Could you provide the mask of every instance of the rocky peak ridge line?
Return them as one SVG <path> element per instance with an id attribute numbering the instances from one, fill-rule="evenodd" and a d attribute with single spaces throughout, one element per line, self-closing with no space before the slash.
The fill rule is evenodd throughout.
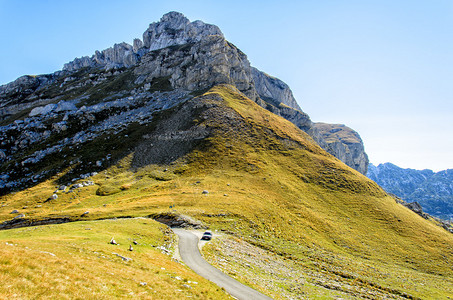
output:
<path id="1" fill-rule="evenodd" d="M 60 86 L 79 80 L 77 73 L 87 69 L 92 73 L 115 73 L 121 74 L 130 69 L 134 77 L 132 86 L 152 85 L 158 81 L 162 83 L 169 82 L 170 88 L 190 92 L 198 92 L 209 88 L 217 84 L 230 84 L 235 86 L 248 97 L 266 109 L 287 119 L 306 132 L 323 148 L 353 168 L 365 175 L 368 162 L 366 155 L 359 153 L 357 157 L 345 158 L 344 152 L 348 152 L 348 148 L 339 145 L 332 147 L 326 142 L 326 138 L 298 105 L 288 85 L 282 81 L 252 67 L 246 55 L 231 43 L 226 40 L 218 27 L 199 21 L 190 22 L 184 15 L 178 12 L 171 12 L 164 15 L 159 22 L 151 23 L 143 35 L 143 40 L 135 39 L 132 46 L 124 42 L 104 50 L 95 52 L 94 56 L 77 58 L 64 65 L 63 70 L 50 75 L 32 76 L 24 76 L 9 84 L 0 87 L 0 120 L 26 107 L 33 107 L 32 103 L 44 100 L 36 96 L 34 93 L 64 79 Z M 78 85 L 99 84 L 102 76 L 90 74 L 93 78 Z M 336 149 L 340 149 L 342 153 L 335 153 Z M 364 147 L 358 147 L 360 153 Z"/>
<path id="2" fill-rule="evenodd" d="M 63 70 L 72 71 L 85 67 L 102 67 L 108 69 L 134 66 L 139 62 L 141 57 L 148 52 L 165 48 L 171 46 L 198 42 L 204 37 L 211 35 L 218 35 L 222 37 L 224 36 L 217 26 L 205 23 L 199 20 L 192 22 L 182 14 L 178 12 L 169 12 L 162 17 L 159 22 L 155 22 L 150 24 L 148 29 L 143 34 L 143 40 L 136 38 L 131 45 L 124 42 L 104 50 L 100 51 L 96 51 L 94 55 L 90 57 L 86 56 L 76 59 L 64 65 Z"/>

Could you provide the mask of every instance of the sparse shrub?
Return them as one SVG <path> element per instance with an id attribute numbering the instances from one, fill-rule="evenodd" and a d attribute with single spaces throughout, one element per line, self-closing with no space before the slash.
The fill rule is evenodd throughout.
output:
<path id="1" fill-rule="evenodd" d="M 169 181 L 175 178 L 175 175 L 172 173 L 167 171 L 167 172 L 160 171 L 156 170 L 152 170 L 148 175 L 149 177 L 159 181 Z"/>
<path id="2" fill-rule="evenodd" d="M 188 170 L 189 168 L 189 166 L 187 165 L 184 165 L 180 166 L 174 170 L 174 173 L 177 174 L 182 174 Z"/>
<path id="3" fill-rule="evenodd" d="M 96 194 L 97 195 L 102 196 L 106 196 L 115 194 L 120 192 L 121 190 L 119 187 L 111 185 L 102 185 L 97 189 Z"/>

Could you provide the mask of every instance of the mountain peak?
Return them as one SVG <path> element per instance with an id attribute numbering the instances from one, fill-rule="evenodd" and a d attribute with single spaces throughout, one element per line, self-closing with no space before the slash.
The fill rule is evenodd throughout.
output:
<path id="1" fill-rule="evenodd" d="M 144 47 L 149 51 L 161 49 L 169 46 L 186 44 L 200 41 L 203 37 L 211 35 L 218 35 L 223 37 L 221 30 L 216 26 L 211 24 L 207 24 L 199 20 L 192 22 L 181 13 L 172 11 L 166 14 L 161 18 L 159 22 L 155 22 L 150 24 L 148 29 L 143 33 L 143 39 Z"/>
<path id="2" fill-rule="evenodd" d="M 143 39 L 134 39 L 133 45 L 123 42 L 101 51 L 96 51 L 94 55 L 77 58 L 65 65 L 62 72 L 57 72 L 48 78 L 44 76 L 0 88 L 0 96 L 7 100 L 0 102 L 14 104 L 21 102 L 33 101 L 40 98 L 33 93 L 51 85 L 56 81 L 60 81 L 60 89 L 72 81 L 77 81 L 76 89 L 93 86 L 93 79 L 102 73 L 118 75 L 126 70 L 130 76 L 127 77 L 130 87 L 156 86 L 158 81 L 168 89 L 194 93 L 208 89 L 218 84 L 231 84 L 248 97 L 266 109 L 285 118 L 312 136 L 319 145 L 350 166 L 365 175 L 368 161 L 360 138 L 356 132 L 352 144 L 349 139 L 343 139 L 331 147 L 319 130 L 315 127 L 307 114 L 302 111 L 294 97 L 289 86 L 280 80 L 252 67 L 246 55 L 231 43 L 226 40 L 218 27 L 198 20 L 192 22 L 181 13 L 173 11 L 163 15 L 159 21 L 151 23 L 143 34 Z M 85 80 L 81 74 L 89 71 L 90 80 Z M 13 95 L 15 90 L 20 92 L 20 98 Z M 338 133 L 329 139 L 337 141 Z M 130 92 L 123 88 L 124 93 Z M 82 97 L 91 97 L 90 94 Z M 123 83 L 119 87 L 124 87 Z"/>
<path id="3" fill-rule="evenodd" d="M 189 19 L 183 14 L 179 12 L 175 11 L 172 11 L 165 14 L 161 17 L 160 22 L 164 23 L 181 24 L 186 24 L 190 23 Z"/>
<path id="4" fill-rule="evenodd" d="M 211 24 L 207 24 L 199 20 L 192 22 L 181 13 L 173 11 L 162 16 L 159 22 L 153 22 L 143 34 L 143 40 L 138 39 L 134 39 L 133 46 L 124 42 L 104 50 L 98 51 L 91 57 L 87 56 L 77 58 L 70 62 L 64 65 L 63 70 L 68 71 L 74 71 L 86 67 L 101 67 L 107 69 L 112 69 L 124 67 L 130 67 L 137 64 L 142 56 L 148 52 L 165 48 L 170 46 L 181 45 L 198 42 L 206 36 L 215 35 L 224 37 L 220 29 L 216 26 Z"/>

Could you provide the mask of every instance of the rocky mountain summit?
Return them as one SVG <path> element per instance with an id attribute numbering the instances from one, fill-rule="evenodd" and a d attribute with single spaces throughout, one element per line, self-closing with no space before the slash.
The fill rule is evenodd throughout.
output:
<path id="1" fill-rule="evenodd" d="M 121 43 L 92 55 L 75 59 L 64 65 L 63 70 L 50 74 L 35 76 L 23 76 L 12 82 L 0 87 L 0 162 L 1 166 L 0 185 L 2 193 L 36 183 L 70 166 L 73 172 L 78 168 L 79 175 L 99 168 L 126 151 L 131 151 L 142 137 L 145 127 L 151 125 L 156 116 L 201 93 L 218 84 L 231 84 L 262 107 L 289 120 L 306 132 L 322 147 L 353 168 L 365 174 L 368 161 L 358 134 L 353 134 L 356 138 L 353 143 L 340 138 L 333 129 L 323 130 L 327 125 L 315 125 L 298 105 L 289 87 L 282 81 L 252 67 L 245 54 L 231 43 L 226 40 L 218 27 L 198 21 L 190 22 L 182 13 L 170 12 L 162 17 L 160 21 L 150 25 L 143 35 L 143 40 L 135 39 L 132 45 Z"/>
<path id="2" fill-rule="evenodd" d="M 187 90 L 191 92 L 206 89 L 217 84 L 232 84 L 249 97 L 275 113 L 279 114 L 296 123 L 300 127 L 307 130 L 312 129 L 315 140 L 322 140 L 321 136 L 312 128 L 310 119 L 301 109 L 294 98 L 290 89 L 285 83 L 252 67 L 245 54 L 232 44 L 226 40 L 218 27 L 198 21 L 190 22 L 183 14 L 176 12 L 170 12 L 162 17 L 160 22 L 150 24 L 149 28 L 143 33 L 143 41 L 139 39 L 134 40 L 133 46 L 125 43 L 117 44 L 113 47 L 96 53 L 91 57 L 77 58 L 73 61 L 66 64 L 62 70 L 73 71 L 88 67 L 97 67 L 107 70 L 125 67 L 138 66 L 134 73 L 139 76 L 135 83 L 149 82 L 157 78 L 167 78 L 172 88 Z"/>
<path id="3" fill-rule="evenodd" d="M 370 163 L 367 176 L 376 182 L 388 192 L 393 194 L 409 202 L 417 202 L 426 213 L 449 221 L 453 217 L 453 170 L 450 169 L 438 172 L 434 172 L 431 170 L 424 170 L 404 169 L 390 163 L 387 163 L 376 166 Z"/>
<path id="4" fill-rule="evenodd" d="M 150 24 L 149 28 L 143 33 L 143 40 L 135 39 L 132 46 L 126 43 L 115 44 L 113 47 L 101 51 L 97 51 L 92 57 L 85 56 L 65 64 L 63 70 L 73 71 L 85 67 L 101 67 L 107 69 L 126 67 L 130 67 L 138 63 L 141 57 L 148 52 L 176 45 L 181 45 L 200 42 L 204 37 L 211 35 L 216 35 L 223 38 L 223 34 L 217 26 L 203 23 L 202 21 L 198 21 L 190 22 L 183 14 L 176 12 L 170 12 L 162 17 L 160 22 Z"/>

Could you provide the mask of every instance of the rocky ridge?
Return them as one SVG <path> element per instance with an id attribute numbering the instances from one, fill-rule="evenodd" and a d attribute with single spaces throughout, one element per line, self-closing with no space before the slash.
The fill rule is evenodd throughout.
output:
<path id="1" fill-rule="evenodd" d="M 101 162 L 110 158 L 87 154 L 84 159 L 70 152 L 75 149 L 84 152 L 82 145 L 99 142 L 111 138 L 123 140 L 125 132 L 131 132 L 132 127 L 151 125 L 154 114 L 164 111 L 218 84 L 232 84 L 248 97 L 266 109 L 289 120 L 311 135 L 319 145 L 362 173 L 366 172 L 366 165 L 343 155 L 344 149 L 329 146 L 327 139 L 300 108 L 288 86 L 282 81 L 252 67 L 245 54 L 225 39 L 219 27 L 198 21 L 191 22 L 180 13 L 170 12 L 162 17 L 160 21 L 150 25 L 143 35 L 143 40 L 135 39 L 132 45 L 121 43 L 102 51 L 97 51 L 93 56 L 77 58 L 64 66 L 63 70 L 51 74 L 35 76 L 22 76 L 15 81 L 0 87 L 0 162 L 2 169 L 0 176 L 0 189 L 16 188 L 42 180 L 55 172 L 45 160 L 64 161 L 59 167 L 80 163 L 89 158 Z M 350 156 L 366 157 L 361 147 L 352 152 Z"/>
<path id="2" fill-rule="evenodd" d="M 224 36 L 218 27 L 214 25 L 206 24 L 201 21 L 190 22 L 183 14 L 176 12 L 170 12 L 162 17 L 160 21 L 150 24 L 149 28 L 143 33 L 143 41 L 139 39 L 134 39 L 133 46 L 126 43 L 115 44 L 113 47 L 100 51 L 96 51 L 94 55 L 90 57 L 86 56 L 76 59 L 64 65 L 63 70 L 72 71 L 87 67 L 101 67 L 107 69 L 111 69 L 123 67 L 130 67 L 137 64 L 142 56 L 148 52 L 172 46 L 198 42 L 203 38 L 210 35 Z"/>
<path id="3" fill-rule="evenodd" d="M 351 149 L 339 139 L 337 144 L 326 143 L 326 136 L 332 140 L 334 136 L 325 131 L 321 133 L 318 126 L 314 126 L 308 115 L 304 113 L 296 101 L 289 86 L 282 81 L 263 72 L 251 66 L 245 54 L 226 40 L 218 27 L 198 21 L 190 22 L 183 14 L 176 12 L 170 12 L 162 17 L 160 22 L 152 23 L 143 35 L 143 42 L 135 38 L 133 47 L 124 43 L 95 54 L 92 58 L 84 57 L 64 65 L 66 70 L 73 70 L 88 66 L 100 66 L 106 68 L 129 67 L 138 63 L 143 55 L 149 52 L 173 46 L 194 45 L 190 50 L 182 47 L 183 52 L 168 56 L 170 51 L 164 51 L 153 57 L 154 61 L 148 57 L 145 64 L 141 64 L 142 73 L 150 70 L 154 70 L 148 77 L 170 76 L 170 81 L 173 87 L 187 89 L 191 91 L 206 88 L 219 83 L 226 83 L 235 85 L 238 89 L 262 106 L 275 113 L 289 120 L 311 135 L 314 140 L 324 149 L 361 173 L 366 174 L 368 160 L 360 136 L 358 140 L 360 145 Z M 199 54 L 204 52 L 208 54 L 205 58 Z M 80 60 L 87 63 L 81 64 Z M 102 61 L 99 57 L 105 57 Z M 189 70 L 184 69 L 189 66 Z"/>
<path id="4" fill-rule="evenodd" d="M 73 154 L 73 150 L 79 149 L 89 143 L 95 141 L 110 139 L 110 134 L 119 137 L 124 141 L 128 140 L 128 136 L 124 134 L 132 124 L 145 125 L 152 121 L 154 113 L 170 108 L 187 99 L 187 94 L 180 91 L 166 92 L 151 92 L 143 90 L 137 92 L 133 97 L 129 96 L 88 106 L 79 106 L 81 100 L 61 101 L 56 104 L 35 107 L 24 120 L 17 120 L 10 124 L 0 127 L 0 136 L 1 140 L 0 161 L 6 172 L 0 173 L 0 190 L 20 187 L 28 183 L 36 183 L 50 175 L 52 170 L 43 170 L 38 172 L 37 166 L 43 161 L 57 158 L 67 160 L 68 165 L 78 164 L 82 162 L 81 158 Z M 111 153 L 99 154 L 95 161 L 84 161 L 93 167 L 100 167 L 111 159 Z"/>

